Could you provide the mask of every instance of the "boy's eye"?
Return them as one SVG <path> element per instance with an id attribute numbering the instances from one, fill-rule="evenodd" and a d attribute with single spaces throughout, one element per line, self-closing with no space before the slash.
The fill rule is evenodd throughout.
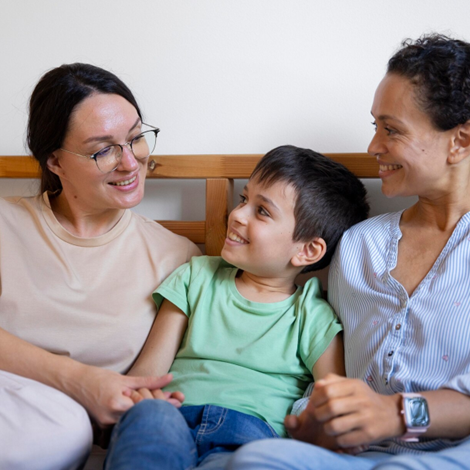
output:
<path id="1" fill-rule="evenodd" d="M 259 206 L 257 211 L 260 215 L 270 217 L 270 214 L 261 206 Z"/>
<path id="2" fill-rule="evenodd" d="M 239 196 L 239 203 L 241 204 L 245 204 L 247 200 L 246 196 L 245 196 L 241 194 Z"/>

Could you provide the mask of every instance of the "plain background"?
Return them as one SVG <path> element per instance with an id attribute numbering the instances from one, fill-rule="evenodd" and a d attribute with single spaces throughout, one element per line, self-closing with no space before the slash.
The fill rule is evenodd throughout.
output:
<path id="1" fill-rule="evenodd" d="M 1 12 L 0 43 L 1 75 L 0 100 L 0 155 L 20 155 L 28 152 L 24 145 L 28 100 L 31 90 L 44 72 L 63 63 L 88 62 L 111 70 L 126 82 L 135 94 L 147 122 L 161 128 L 156 154 L 263 153 L 279 145 L 292 144 L 324 152 L 365 152 L 373 133 L 370 110 L 375 89 L 384 74 L 387 61 L 404 39 L 435 31 L 470 41 L 470 2 L 466 0 L 336 0 L 322 1 L 310 0 L 0 0 Z M 201 182 L 149 181 L 144 201 L 135 210 L 156 219 L 202 219 L 204 215 L 204 188 Z M 367 181 L 373 204 L 373 214 L 408 206 L 414 200 L 387 200 L 380 192 L 380 180 Z M 0 180 L 0 196 L 37 193 L 36 181 Z"/>

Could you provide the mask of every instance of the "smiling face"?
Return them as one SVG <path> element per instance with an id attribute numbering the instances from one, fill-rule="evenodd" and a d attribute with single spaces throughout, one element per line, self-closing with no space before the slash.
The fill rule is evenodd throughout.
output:
<path id="1" fill-rule="evenodd" d="M 424 197 L 434 198 L 446 193 L 451 186 L 449 167 L 447 162 L 452 140 L 453 130 L 447 131 L 437 130 L 432 124 L 429 118 L 419 107 L 416 101 L 414 88 L 410 80 L 396 74 L 387 74 L 377 88 L 371 112 L 375 120 L 376 132 L 368 148 L 369 153 L 376 156 L 380 167 L 379 176 L 382 180 L 382 191 L 387 197 L 416 195 Z"/>
<path id="2" fill-rule="evenodd" d="M 60 177 L 64 189 L 59 197 L 65 197 L 70 208 L 85 214 L 93 214 L 105 211 L 121 210 L 135 206 L 142 200 L 148 161 L 136 160 L 128 146 L 125 146 L 120 164 L 114 172 L 104 174 L 100 172 L 94 161 L 60 150 L 55 151 L 48 161 L 49 168 Z M 69 127 L 62 146 L 65 149 L 83 155 L 90 155 L 111 144 L 122 144 L 131 140 L 141 132 L 141 120 L 134 106 L 121 96 L 114 94 L 105 94 L 97 93 L 89 96 L 78 105 L 71 116 Z"/>
<path id="3" fill-rule="evenodd" d="M 293 240 L 295 224 L 294 210 L 296 197 L 295 189 L 290 185 L 283 182 L 277 182 L 267 187 L 252 179 L 245 187 L 242 195 L 240 204 L 232 211 L 229 217 L 227 236 L 222 252 L 222 257 L 228 262 L 245 271 L 261 277 L 281 277 L 295 269 L 291 264 L 291 260 L 298 252 L 302 244 Z"/>

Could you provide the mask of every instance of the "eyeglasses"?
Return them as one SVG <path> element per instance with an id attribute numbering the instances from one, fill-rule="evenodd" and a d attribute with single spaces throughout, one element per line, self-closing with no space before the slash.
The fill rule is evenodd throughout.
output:
<path id="1" fill-rule="evenodd" d="M 123 151 L 125 146 L 129 146 L 135 158 L 141 160 L 146 160 L 155 148 L 158 133 L 160 132 L 160 129 L 154 127 L 143 123 L 145 125 L 154 129 L 143 132 L 135 137 L 130 141 L 123 144 L 117 144 L 109 145 L 89 156 L 80 154 L 61 148 L 60 150 L 82 157 L 94 160 L 100 172 L 105 173 L 109 173 L 115 171 L 119 165 L 122 159 Z"/>

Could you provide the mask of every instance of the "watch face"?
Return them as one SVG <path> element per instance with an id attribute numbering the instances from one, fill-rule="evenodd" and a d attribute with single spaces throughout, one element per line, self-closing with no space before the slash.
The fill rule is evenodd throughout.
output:
<path id="1" fill-rule="evenodd" d="M 429 426 L 430 422 L 429 416 L 429 412 L 426 399 L 422 397 L 417 397 L 413 398 L 405 398 L 405 407 L 406 421 L 410 427 L 425 427 Z"/>

